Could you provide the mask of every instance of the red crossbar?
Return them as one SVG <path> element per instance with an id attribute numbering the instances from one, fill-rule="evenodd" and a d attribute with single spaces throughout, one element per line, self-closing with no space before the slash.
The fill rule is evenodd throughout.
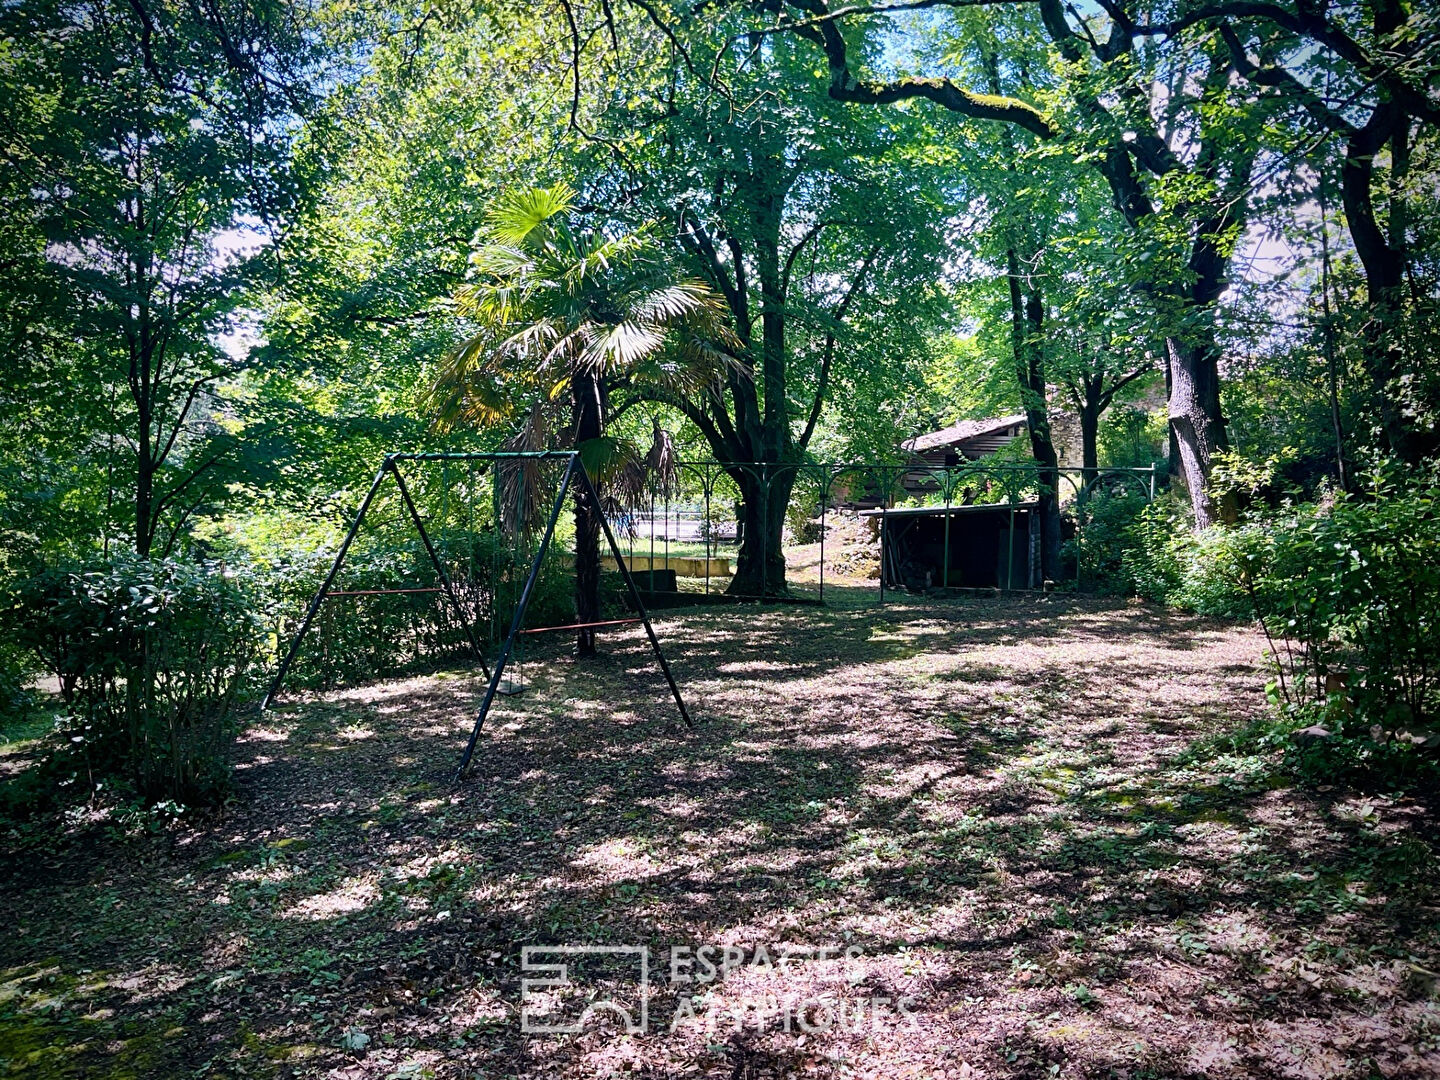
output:
<path id="1" fill-rule="evenodd" d="M 548 632 L 564 631 L 616 625 L 631 624 L 641 622 L 640 617 L 590 622 L 525 629 L 518 631 L 523 635 L 537 634 Z"/>
<path id="2" fill-rule="evenodd" d="M 442 591 L 439 587 L 422 588 L 373 589 L 369 590 L 333 591 L 326 593 L 327 597 L 378 595 L 429 593 L 436 593 Z"/>

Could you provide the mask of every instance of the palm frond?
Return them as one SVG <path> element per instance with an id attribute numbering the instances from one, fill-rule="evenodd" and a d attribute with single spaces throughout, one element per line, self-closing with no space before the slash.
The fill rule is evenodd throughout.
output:
<path id="1" fill-rule="evenodd" d="M 453 294 L 456 313 L 462 316 L 497 326 L 509 324 L 517 317 L 535 291 L 534 283 L 523 278 L 513 280 L 468 282 L 458 287 Z"/>
<path id="2" fill-rule="evenodd" d="M 652 254 L 654 250 L 654 241 L 648 230 L 648 226 L 643 226 L 639 229 L 611 238 L 594 235 L 578 246 L 566 276 L 569 283 L 576 286 L 615 268 L 631 265 L 644 256 Z"/>
<path id="3" fill-rule="evenodd" d="M 714 320 L 718 313 L 719 296 L 705 284 L 697 281 L 683 281 L 658 288 L 642 296 L 628 308 L 631 319 L 663 327 L 708 323 Z"/>
<path id="4" fill-rule="evenodd" d="M 677 334 L 672 332 L 666 339 L 666 347 L 629 369 L 629 377 L 635 385 L 656 387 L 671 395 L 690 398 L 697 396 L 737 364 L 728 352 L 718 348 L 707 338 L 692 334 Z"/>
<path id="5" fill-rule="evenodd" d="M 605 375 L 630 368 L 642 362 L 661 348 L 665 341 L 664 333 L 654 325 L 632 320 L 627 320 L 607 327 L 591 325 L 588 329 L 586 346 L 578 359 L 579 365 L 586 370 Z"/>
<path id="6" fill-rule="evenodd" d="M 619 437 L 603 436 L 575 444 L 581 463 L 596 485 L 602 511 L 609 519 L 628 519 L 634 509 L 647 504 L 647 492 L 645 458 L 634 442 Z M 627 522 L 629 535 L 634 536 L 633 523 Z"/>
<path id="7" fill-rule="evenodd" d="M 652 487 L 668 499 L 678 486 L 678 458 L 672 436 L 660 426 L 658 420 L 652 417 L 652 444 L 645 458 L 645 471 L 648 475 Z"/>
<path id="8" fill-rule="evenodd" d="M 539 459 L 509 459 L 496 464 L 496 483 L 499 488 L 500 526 L 507 533 L 533 530 L 544 517 L 543 481 L 544 463 Z M 534 453 L 548 448 L 550 429 L 543 405 L 537 402 L 532 405 L 519 430 L 501 446 L 507 452 Z"/>
<path id="9" fill-rule="evenodd" d="M 562 217 L 572 208 L 576 192 L 567 184 L 562 182 L 549 188 L 522 188 L 502 194 L 492 206 L 487 217 L 487 234 L 494 241 L 501 244 L 522 245 L 537 228 L 554 218 Z"/>
<path id="10" fill-rule="evenodd" d="M 549 354 L 564 340 L 566 328 L 551 319 L 540 319 L 526 325 L 496 345 L 497 354 L 521 368 L 534 363 L 536 357 L 543 357 L 545 362 L 549 363 Z"/>
<path id="11" fill-rule="evenodd" d="M 493 357 L 491 336 L 482 332 L 463 341 L 442 358 L 423 400 L 424 407 L 435 416 L 434 423 L 437 430 L 448 431 L 471 415 L 470 400 L 481 387 L 493 387 L 494 373 L 491 363 Z M 482 390 L 486 408 L 499 409 L 498 393 L 486 396 Z"/>
<path id="12" fill-rule="evenodd" d="M 562 336 L 557 335 L 553 345 L 544 357 L 544 363 L 548 369 L 562 368 L 568 372 L 573 359 L 584 354 L 593 336 L 594 330 L 593 323 L 583 322 L 569 330 Z"/>

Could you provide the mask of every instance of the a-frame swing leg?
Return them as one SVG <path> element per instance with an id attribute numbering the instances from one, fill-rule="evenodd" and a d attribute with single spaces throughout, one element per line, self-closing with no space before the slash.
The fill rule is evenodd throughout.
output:
<path id="1" fill-rule="evenodd" d="M 490 677 L 468 741 L 453 780 L 458 783 L 464 776 L 470 764 L 484 720 L 492 704 L 510 656 L 543 561 L 565 501 L 577 460 L 573 455 L 567 464 L 553 508 L 520 595 L 509 632 Z"/>
<path id="2" fill-rule="evenodd" d="M 577 458 L 575 464 L 580 476 L 580 481 L 592 503 L 612 552 L 643 625 L 659 665 L 666 679 L 684 723 L 693 731 L 694 726 L 682 698 L 677 684 L 666 661 L 642 600 L 631 573 L 601 507 L 600 499 L 584 467 Z"/>
<path id="3" fill-rule="evenodd" d="M 363 501 L 324 581 L 312 600 L 274 679 L 259 707 L 262 712 L 270 705 L 278 692 L 297 654 L 302 640 L 330 589 L 371 504 L 388 470 L 393 469 L 393 463 L 388 456 L 384 461 Z"/>
<path id="4" fill-rule="evenodd" d="M 398 466 L 392 463 L 391 467 L 403 500 L 446 593 L 487 679 L 491 673 L 470 622 L 424 526 Z"/>
<path id="5" fill-rule="evenodd" d="M 664 657 L 640 595 L 610 527 L 600 509 L 600 499 L 578 456 L 574 454 L 567 465 L 559 492 L 521 594 L 508 636 L 497 660 L 454 779 L 458 784 L 469 768 L 482 726 L 495 697 L 500 680 L 523 622 L 523 617 L 574 475 L 578 473 L 579 481 L 596 508 L 602 528 L 645 629 L 649 640 L 685 724 L 693 731 L 693 723 L 684 704 L 677 684 Z"/>

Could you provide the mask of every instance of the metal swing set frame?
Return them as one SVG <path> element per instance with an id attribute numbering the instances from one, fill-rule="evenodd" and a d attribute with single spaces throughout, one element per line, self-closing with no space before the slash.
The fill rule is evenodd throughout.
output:
<path id="1" fill-rule="evenodd" d="M 454 779 L 459 783 L 469 768 L 485 718 L 491 708 L 518 637 L 553 632 L 641 623 L 685 725 L 693 731 L 693 724 L 625 558 L 605 516 L 594 485 L 576 451 L 515 452 L 393 453 L 386 455 L 351 524 L 321 587 L 315 594 L 260 706 L 261 712 L 273 703 L 294 661 L 305 636 L 324 602 L 333 597 L 414 593 L 443 593 L 453 607 L 488 683 Z M 492 670 L 487 664 L 477 636 L 426 529 L 400 467 L 400 463 L 449 462 L 478 463 L 491 468 L 506 461 L 564 461 L 560 486 L 516 605 L 509 631 Z M 635 618 L 613 619 L 523 629 L 524 615 L 572 484 L 591 501 L 637 614 Z M 387 475 L 392 475 L 411 520 L 436 571 L 440 586 L 422 588 L 332 590 L 350 547 Z"/>

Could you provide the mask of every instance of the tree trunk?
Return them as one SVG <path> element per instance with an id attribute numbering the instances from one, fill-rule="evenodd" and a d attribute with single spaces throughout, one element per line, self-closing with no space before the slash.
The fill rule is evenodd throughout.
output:
<path id="1" fill-rule="evenodd" d="M 1038 498 L 1038 511 L 1040 522 L 1041 569 L 1043 580 L 1054 582 L 1061 579 L 1061 518 L 1059 506 L 1060 492 L 1060 475 L 1058 471 L 1058 459 L 1049 435 L 1048 420 L 1043 420 L 1043 435 L 1037 436 L 1035 427 L 1030 427 L 1032 451 L 1039 465 L 1038 476 L 1040 487 Z"/>
<path id="2" fill-rule="evenodd" d="M 576 622 L 583 623 L 599 621 L 600 615 L 599 590 L 600 568 L 600 552 L 599 545 L 601 508 L 594 505 L 588 492 L 575 489 L 576 567 L 575 592 Z M 587 441 L 602 436 L 602 390 L 598 376 L 591 374 L 575 374 L 571 379 L 572 415 L 575 436 L 574 445 L 578 449 Z M 596 655 L 594 628 L 582 628 L 577 631 L 576 655 L 583 658 Z"/>
<path id="3" fill-rule="evenodd" d="M 1403 460 L 1416 461 L 1419 455 L 1413 434 L 1404 420 L 1393 386 L 1404 356 L 1400 347 L 1404 273 L 1407 259 L 1402 226 L 1387 237 L 1378 222 L 1372 194 L 1375 156 L 1389 139 L 1397 150 L 1405 143 L 1399 128 L 1409 123 L 1399 109 L 1392 105 L 1377 109 L 1365 126 L 1355 131 L 1348 141 L 1342 172 L 1341 193 L 1348 229 L 1365 273 L 1368 317 L 1362 332 L 1362 352 L 1376 411 L 1390 449 Z"/>
<path id="4" fill-rule="evenodd" d="M 155 531 L 152 523 L 154 494 L 153 490 L 154 472 L 148 453 L 148 432 L 142 429 L 141 449 L 138 454 L 135 499 L 135 531 L 134 540 L 136 554 L 143 559 L 149 557 Z"/>
<path id="5" fill-rule="evenodd" d="M 1167 435 L 1166 468 L 1167 477 L 1172 479 L 1180 475 L 1180 453 L 1175 427 L 1168 422 L 1168 404 L 1172 396 L 1174 387 L 1173 373 L 1168 340 L 1160 348 L 1160 353 L 1163 357 L 1167 408 Z"/>
<path id="6" fill-rule="evenodd" d="M 1042 297 L 1037 287 L 1022 291 L 1018 256 L 1012 248 L 1006 251 L 1012 316 L 1012 339 L 1015 367 L 1033 455 L 1038 465 L 1041 566 L 1043 580 L 1056 581 L 1060 580 L 1061 520 L 1059 508 L 1060 478 L 1057 455 L 1050 430 L 1045 392 L 1043 333 L 1044 306 Z"/>
<path id="7" fill-rule="evenodd" d="M 783 537 L 786 512 L 796 477 L 796 470 L 778 465 L 762 469 L 735 469 L 730 472 L 740 489 L 742 502 L 741 537 L 735 574 L 727 591 L 728 595 L 757 597 L 783 597 L 788 595 L 785 573 L 786 566 L 783 551 Z"/>
<path id="8" fill-rule="evenodd" d="M 1172 461 L 1172 467 L 1182 478 L 1189 492 L 1197 529 L 1208 527 L 1220 516 L 1230 517 L 1228 502 L 1217 506 L 1206 487 L 1215 455 L 1229 447 L 1220 408 L 1218 368 L 1215 343 L 1183 342 L 1171 336 L 1166 343 L 1171 385 L 1168 407 L 1170 429 L 1179 455 L 1178 470 Z"/>
<path id="9" fill-rule="evenodd" d="M 1103 406 L 1100 396 L 1100 380 L 1086 378 L 1085 396 L 1079 411 L 1082 442 L 1082 466 L 1085 471 L 1081 485 L 1087 487 L 1094 483 L 1097 478 L 1098 466 L 1098 427 Z"/>

